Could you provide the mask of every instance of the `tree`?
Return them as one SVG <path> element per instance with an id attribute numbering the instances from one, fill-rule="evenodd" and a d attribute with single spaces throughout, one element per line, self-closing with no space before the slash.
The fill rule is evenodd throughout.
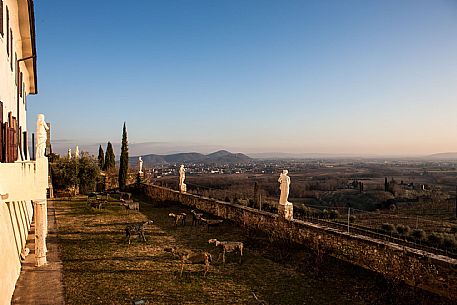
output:
<path id="1" fill-rule="evenodd" d="M 78 171 L 79 193 L 86 194 L 92 191 L 95 191 L 97 181 L 100 176 L 100 170 L 98 166 L 96 158 L 90 156 L 86 153 L 82 153 L 82 154 L 78 161 Z"/>
<path id="2" fill-rule="evenodd" d="M 100 144 L 99 149 L 98 160 L 98 164 L 101 171 L 102 169 L 103 171 L 105 162 L 104 152 L 102 147 Z"/>
<path id="3" fill-rule="evenodd" d="M 110 142 L 108 142 L 105 156 L 104 170 L 108 170 L 116 168 L 115 167 L 115 157 L 112 145 Z"/>
<path id="4" fill-rule="evenodd" d="M 125 122 L 124 121 L 123 130 L 122 140 L 121 151 L 120 159 L 119 176 L 119 187 L 121 190 L 125 188 L 126 184 L 128 169 L 128 144 L 126 126 Z"/>
<path id="5" fill-rule="evenodd" d="M 54 190 L 68 190 L 76 187 L 78 183 L 77 168 L 76 160 L 74 158 L 68 159 L 70 158 L 56 158 L 52 164 L 51 162 L 51 174 L 53 186 Z"/>
<path id="6" fill-rule="evenodd" d="M 67 190 L 76 189 L 79 184 L 80 193 L 87 193 L 95 190 L 96 183 L 100 175 L 97 160 L 86 153 L 82 153 L 79 159 L 71 158 L 59 158 L 51 164 L 51 170 L 53 186 L 56 190 Z"/>

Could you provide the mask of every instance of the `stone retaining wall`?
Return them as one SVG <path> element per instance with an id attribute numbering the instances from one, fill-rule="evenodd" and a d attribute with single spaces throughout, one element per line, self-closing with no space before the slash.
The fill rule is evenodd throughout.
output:
<path id="1" fill-rule="evenodd" d="M 187 193 L 182 194 L 177 191 L 162 187 L 151 185 L 143 185 L 138 189 L 153 202 L 164 202 L 168 201 L 179 202 L 184 205 L 206 212 L 221 218 L 230 220 L 246 228 L 266 232 L 274 240 L 285 240 L 304 245 L 313 249 L 318 253 L 326 254 L 362 267 L 382 274 L 386 277 L 398 281 L 404 281 L 411 285 L 445 296 L 453 300 L 457 300 L 457 260 L 447 257 L 373 238 L 366 236 L 349 233 L 321 225 L 300 220 L 286 220 L 275 214 L 231 203 L 225 202 Z"/>

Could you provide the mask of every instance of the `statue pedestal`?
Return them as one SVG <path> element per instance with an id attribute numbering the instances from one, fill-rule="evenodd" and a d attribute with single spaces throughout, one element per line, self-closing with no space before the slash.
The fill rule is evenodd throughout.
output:
<path id="1" fill-rule="evenodd" d="M 184 183 L 180 185 L 180 193 L 186 193 L 187 191 L 186 183 L 185 185 Z"/>
<path id="2" fill-rule="evenodd" d="M 36 266 L 40 267 L 47 264 L 47 259 L 46 255 L 47 249 L 46 245 L 47 225 L 47 206 L 45 200 L 34 201 L 35 223 L 35 248 Z"/>
<path id="3" fill-rule="evenodd" d="M 289 202 L 284 203 L 286 204 L 279 204 L 278 209 L 278 214 L 282 217 L 288 220 L 292 220 L 293 218 L 293 204 Z"/>

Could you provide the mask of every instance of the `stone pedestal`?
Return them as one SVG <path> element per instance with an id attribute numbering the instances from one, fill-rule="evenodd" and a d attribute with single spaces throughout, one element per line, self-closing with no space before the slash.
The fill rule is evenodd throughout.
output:
<path id="1" fill-rule="evenodd" d="M 184 184 L 180 184 L 180 192 L 182 193 L 186 193 L 187 191 L 187 189 L 186 184 L 182 183 Z"/>
<path id="2" fill-rule="evenodd" d="M 45 265 L 47 262 L 46 254 L 47 250 L 46 244 L 47 226 L 47 207 L 46 200 L 34 201 L 35 225 L 35 248 L 36 266 L 39 267 Z"/>
<path id="3" fill-rule="evenodd" d="M 288 202 L 284 203 L 286 204 L 279 204 L 278 209 L 278 214 L 282 217 L 288 220 L 292 220 L 293 218 L 293 207 L 292 203 Z"/>

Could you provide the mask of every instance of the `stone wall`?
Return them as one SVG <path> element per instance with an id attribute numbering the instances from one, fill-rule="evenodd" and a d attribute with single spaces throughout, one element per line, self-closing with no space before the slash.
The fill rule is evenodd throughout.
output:
<path id="1" fill-rule="evenodd" d="M 177 191 L 162 187 L 150 185 L 142 185 L 139 190 L 153 202 L 164 202 L 168 201 L 179 202 L 185 205 L 211 214 L 221 218 L 230 220 L 247 229 L 252 229 L 266 232 L 272 239 L 283 240 L 304 245 L 322 254 L 331 255 L 337 258 L 382 274 L 387 278 L 398 281 L 403 281 L 411 285 L 457 300 L 457 276 L 456 272 L 457 260 L 444 256 L 438 255 L 361 235 L 344 232 L 317 224 L 299 220 L 289 221 L 279 217 L 278 215 L 239 205 L 190 194 L 182 194 Z"/>

